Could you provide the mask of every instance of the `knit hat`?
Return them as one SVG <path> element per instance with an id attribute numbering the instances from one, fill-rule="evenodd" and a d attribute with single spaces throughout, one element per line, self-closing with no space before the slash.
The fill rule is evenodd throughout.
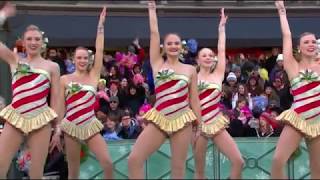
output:
<path id="1" fill-rule="evenodd" d="M 237 78 L 235 74 L 236 73 L 230 72 L 227 77 L 226 80 L 229 81 L 233 81 L 231 80 L 237 81 Z"/>
<path id="2" fill-rule="evenodd" d="M 276 61 L 278 62 L 279 61 L 283 61 L 283 54 L 278 54 Z"/>

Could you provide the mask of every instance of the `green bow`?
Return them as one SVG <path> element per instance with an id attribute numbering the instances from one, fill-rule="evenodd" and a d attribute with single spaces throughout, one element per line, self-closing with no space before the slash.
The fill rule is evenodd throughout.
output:
<path id="1" fill-rule="evenodd" d="M 73 93 L 79 92 L 82 88 L 80 85 L 81 84 L 76 83 L 72 83 L 70 87 L 70 92 Z"/>
<path id="2" fill-rule="evenodd" d="M 198 90 L 201 91 L 205 89 L 208 89 L 206 88 L 210 85 L 204 81 L 200 81 L 199 85 L 198 86 Z"/>
<path id="3" fill-rule="evenodd" d="M 316 75 L 311 71 L 306 70 L 305 72 L 299 72 L 302 76 L 301 80 L 312 81 L 313 81 L 317 80 L 318 76 L 317 78 L 317 75 Z"/>
<path id="4" fill-rule="evenodd" d="M 167 69 L 166 70 L 160 71 L 159 71 L 157 76 L 155 77 L 160 80 L 165 80 L 170 78 L 174 75 L 174 71 Z"/>
<path id="5" fill-rule="evenodd" d="M 31 69 L 29 64 L 25 63 L 18 63 L 17 71 L 23 74 L 26 74 L 31 71 L 29 70 Z"/>

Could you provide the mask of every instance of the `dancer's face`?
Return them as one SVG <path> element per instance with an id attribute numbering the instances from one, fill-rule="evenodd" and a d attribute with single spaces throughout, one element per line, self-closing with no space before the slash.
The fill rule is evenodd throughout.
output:
<path id="1" fill-rule="evenodd" d="M 306 35 L 302 37 L 301 36 L 299 47 L 300 50 L 302 55 L 308 57 L 315 57 L 317 54 L 317 46 L 316 39 L 315 35 L 311 34 L 307 35 Z"/>
<path id="2" fill-rule="evenodd" d="M 179 36 L 175 34 L 171 34 L 167 35 L 164 41 L 164 49 L 167 56 L 173 57 L 177 57 L 179 56 L 182 49 L 181 40 Z"/>
<path id="3" fill-rule="evenodd" d="M 86 71 L 88 67 L 89 63 L 89 55 L 87 50 L 83 49 L 79 49 L 75 51 L 74 59 L 75 65 L 77 70 L 82 71 Z"/>
<path id="4" fill-rule="evenodd" d="M 198 64 L 200 67 L 201 68 L 212 68 L 210 67 L 215 66 L 216 62 L 215 60 L 214 62 L 214 57 L 215 55 L 213 51 L 211 49 L 207 48 L 204 48 L 200 50 L 198 54 L 197 60 Z"/>
<path id="5" fill-rule="evenodd" d="M 33 56 L 39 55 L 41 53 L 41 49 L 43 44 L 43 39 L 42 35 L 39 31 L 35 30 L 32 30 L 25 32 L 23 41 L 25 49 L 27 54 Z"/>

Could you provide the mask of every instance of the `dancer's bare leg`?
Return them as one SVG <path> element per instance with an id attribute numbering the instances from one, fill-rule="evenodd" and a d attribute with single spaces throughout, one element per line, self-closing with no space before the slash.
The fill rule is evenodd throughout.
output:
<path id="1" fill-rule="evenodd" d="M 51 134 L 52 133 L 51 128 L 51 124 L 48 124 L 40 129 L 33 132 L 28 136 L 28 145 L 30 150 L 31 158 L 31 164 L 29 174 L 30 179 L 41 179 L 43 178 L 43 174 L 44 168 L 48 153 Z"/>
<path id="2" fill-rule="evenodd" d="M 311 173 L 311 179 L 320 179 L 320 158 L 319 154 L 320 150 L 320 136 L 317 137 L 311 140 L 307 140 L 307 144 L 309 152 L 310 169 Z"/>
<path id="3" fill-rule="evenodd" d="M 195 166 L 195 170 L 194 179 L 206 179 L 205 174 L 205 165 L 207 148 L 208 142 L 207 138 L 201 135 L 200 135 L 195 144 L 195 146 L 193 150 L 194 156 Z"/>
<path id="4" fill-rule="evenodd" d="M 237 145 L 233 139 L 226 130 L 223 130 L 213 137 L 213 141 L 214 143 L 218 148 L 231 162 L 231 166 L 230 179 L 241 179 L 242 170 L 244 162 L 241 153 L 238 148 Z"/>
<path id="5" fill-rule="evenodd" d="M 104 171 L 104 178 L 107 179 L 112 179 L 113 177 L 113 169 L 111 157 L 110 157 L 106 142 L 105 141 L 100 134 L 96 134 L 88 140 L 87 141 L 89 148 L 96 156 L 96 157 L 100 163 L 101 166 Z"/>
<path id="6" fill-rule="evenodd" d="M 22 133 L 17 129 L 8 123 L 5 123 L 5 125 L 2 132 L 0 136 L 0 154 L 2 155 L 0 159 L 0 179 L 6 179 L 7 177 L 7 173 L 11 164 L 13 158 L 17 151 L 18 151 L 23 139 Z"/>
<path id="7" fill-rule="evenodd" d="M 279 138 L 275 152 L 272 162 L 271 175 L 271 179 L 284 179 L 288 178 L 284 175 L 284 168 L 288 160 L 292 154 L 298 147 L 301 141 L 302 137 L 302 136 L 297 130 L 292 127 L 288 125 L 285 125 Z"/>
<path id="8" fill-rule="evenodd" d="M 171 152 L 171 178 L 174 179 L 184 179 L 185 171 L 185 167 L 188 151 L 192 136 L 192 129 L 191 125 L 190 125 L 186 127 L 173 134 L 170 138 Z"/>
<path id="9" fill-rule="evenodd" d="M 148 157 L 158 149 L 159 149 L 166 139 L 166 135 L 160 130 L 152 123 L 149 123 L 141 133 L 138 138 L 133 147 L 128 159 L 129 177 L 131 179 L 145 179 L 143 169 L 144 164 Z"/>
<path id="10" fill-rule="evenodd" d="M 74 138 L 66 134 L 64 136 L 65 145 L 66 155 L 68 166 L 68 179 L 77 179 L 79 178 L 80 166 L 80 157 L 81 145 L 79 141 L 78 141 Z"/>

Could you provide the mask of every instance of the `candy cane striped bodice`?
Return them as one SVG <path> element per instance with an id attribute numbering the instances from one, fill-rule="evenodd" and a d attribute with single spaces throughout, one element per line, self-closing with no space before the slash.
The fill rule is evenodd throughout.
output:
<path id="1" fill-rule="evenodd" d="M 95 118 L 94 108 L 95 98 L 96 91 L 94 87 L 89 85 L 84 85 L 77 83 L 70 83 L 66 88 L 66 93 L 65 91 L 66 97 L 66 117 L 65 119 L 79 126 L 85 125 L 88 122 Z M 73 87 L 75 85 L 79 87 L 75 91 Z"/>
<path id="2" fill-rule="evenodd" d="M 306 120 L 320 120 L 320 107 L 319 109 L 320 103 L 320 79 L 317 73 L 309 70 L 305 70 L 307 71 L 300 72 L 298 77 L 295 78 L 291 80 L 291 92 L 294 98 L 294 103 L 293 101 L 292 107 L 300 116 Z"/>
<path id="3" fill-rule="evenodd" d="M 204 81 L 199 81 L 198 85 L 199 95 L 200 102 L 201 112 L 202 121 L 207 124 L 207 123 L 211 123 L 214 119 L 220 112 L 220 108 L 219 108 L 221 96 L 221 86 L 217 85 L 218 84 L 211 83 Z"/>
<path id="4" fill-rule="evenodd" d="M 13 71 L 12 82 L 12 86 L 13 96 L 11 105 L 16 111 L 22 115 L 27 118 L 33 117 L 42 112 L 44 108 L 48 108 L 47 99 L 48 95 L 50 91 L 50 76 L 48 72 L 44 70 L 31 68 L 28 64 L 23 64 L 28 68 L 22 71 L 19 67 Z"/>
<path id="5" fill-rule="evenodd" d="M 160 71 L 156 77 L 155 84 L 156 101 L 155 106 L 154 106 L 156 110 L 160 112 L 164 115 L 168 117 L 173 117 L 189 108 L 189 102 L 188 98 L 189 94 L 189 90 L 188 86 L 189 82 L 189 78 L 185 75 L 176 74 L 173 70 L 169 69 L 164 69 Z"/>

